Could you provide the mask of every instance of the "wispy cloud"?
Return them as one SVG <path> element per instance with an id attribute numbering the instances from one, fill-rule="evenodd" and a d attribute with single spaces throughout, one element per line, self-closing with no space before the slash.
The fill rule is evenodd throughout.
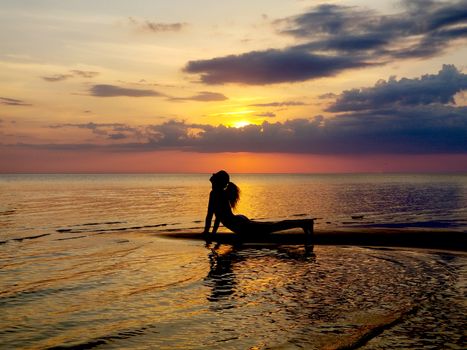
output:
<path id="1" fill-rule="evenodd" d="M 275 102 L 261 103 L 251 104 L 248 106 L 259 107 L 282 107 L 297 106 L 301 106 L 306 105 L 306 103 L 298 101 L 286 101 L 282 102 Z"/>
<path id="2" fill-rule="evenodd" d="M 202 102 L 221 101 L 228 100 L 228 96 L 227 98 L 224 94 L 219 93 L 206 91 L 202 91 L 195 95 L 187 97 L 169 97 L 169 100 L 174 101 L 198 101 Z"/>
<path id="3" fill-rule="evenodd" d="M 259 113 L 254 116 L 260 117 L 263 117 L 272 118 L 276 116 L 276 114 L 272 112 L 266 112 L 262 113 Z"/>
<path id="4" fill-rule="evenodd" d="M 154 33 L 169 32 L 179 32 L 189 24 L 181 22 L 169 23 L 163 23 L 146 20 L 139 20 L 132 17 L 127 18 L 131 24 L 141 30 Z"/>
<path id="5" fill-rule="evenodd" d="M 30 106 L 33 105 L 22 100 L 10 98 L 2 97 L 0 97 L 0 103 L 4 105 L 13 106 Z"/>
<path id="6" fill-rule="evenodd" d="M 71 70 L 71 73 L 76 76 L 80 76 L 84 78 L 93 78 L 99 75 L 101 73 L 94 71 L 74 70 Z"/>
<path id="7" fill-rule="evenodd" d="M 71 78 L 74 76 L 71 74 L 55 74 L 53 75 L 47 76 L 43 76 L 42 79 L 49 82 L 56 82 L 63 81 L 67 79 Z"/>
<path id="8" fill-rule="evenodd" d="M 100 74 L 98 73 L 100 72 L 91 71 L 75 70 L 71 70 L 70 73 L 66 74 L 56 74 L 48 76 L 42 76 L 41 78 L 46 81 L 51 82 L 57 82 L 62 81 L 78 76 L 84 78 L 93 78 Z"/>
<path id="9" fill-rule="evenodd" d="M 114 85 L 104 84 L 97 84 L 90 87 L 89 91 L 90 95 L 97 97 L 123 97 L 121 96 L 130 97 L 150 97 L 165 96 L 165 95 L 156 91 L 148 89 L 139 89 L 127 88 Z"/>
<path id="10" fill-rule="evenodd" d="M 183 69 L 186 73 L 199 75 L 200 82 L 207 84 L 237 83 L 241 84 L 260 85 L 289 82 L 298 82 L 318 78 L 332 76 L 346 70 L 386 64 L 395 60 L 414 58 L 427 58 L 439 55 L 458 41 L 467 39 L 467 0 L 447 1 L 436 1 L 404 0 L 402 12 L 390 15 L 382 14 L 372 10 L 332 4 L 317 5 L 303 14 L 278 20 L 274 22 L 280 33 L 292 36 L 298 44 L 284 48 L 250 52 L 207 59 L 189 61 Z"/>

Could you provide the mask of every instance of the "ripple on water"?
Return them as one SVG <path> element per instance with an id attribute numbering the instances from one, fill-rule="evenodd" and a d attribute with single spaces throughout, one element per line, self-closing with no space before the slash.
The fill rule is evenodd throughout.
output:
<path id="1" fill-rule="evenodd" d="M 198 241 L 171 241 L 133 234 L 120 237 L 101 235 L 82 239 L 36 243 L 36 259 L 31 249 L 18 252 L 11 264 L 6 263 L 1 271 L 5 289 L 0 298 L 1 325 L 0 340 L 6 347 L 39 348 L 91 347 L 136 348 L 217 348 L 222 349 L 286 347 L 314 349 L 352 347 L 370 340 L 369 348 L 392 348 L 400 340 L 415 348 L 429 339 L 431 344 L 444 346 L 448 333 L 451 343 L 458 345 L 466 308 L 462 303 L 460 282 L 465 283 L 465 258 L 448 254 L 432 254 L 416 251 L 391 250 L 325 246 L 317 247 L 314 255 L 306 255 L 300 246 L 236 248 L 226 245 L 204 247 Z M 409 342 L 411 331 L 420 334 L 419 340 Z"/>

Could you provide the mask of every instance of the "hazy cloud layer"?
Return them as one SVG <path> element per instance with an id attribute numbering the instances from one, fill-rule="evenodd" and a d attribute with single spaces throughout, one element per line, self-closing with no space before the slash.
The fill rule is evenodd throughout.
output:
<path id="1" fill-rule="evenodd" d="M 92 86 L 89 90 L 90 95 L 97 97 L 118 97 L 122 96 L 131 97 L 138 97 L 165 96 L 165 95 L 156 91 L 148 89 L 140 89 L 126 88 L 114 85 L 104 84 L 98 84 Z"/>
<path id="2" fill-rule="evenodd" d="M 2 97 L 0 97 L 0 104 L 11 106 L 31 106 L 31 104 L 26 102 L 22 100 L 10 98 Z"/>
<path id="3" fill-rule="evenodd" d="M 387 15 L 366 9 L 330 4 L 319 5 L 300 15 L 279 20 L 274 22 L 280 32 L 295 37 L 299 44 L 285 48 L 256 51 L 202 60 L 190 60 L 184 68 L 185 72 L 199 75 L 201 83 L 210 84 L 236 83 L 258 85 L 288 82 L 296 82 L 335 75 L 344 70 L 360 68 L 370 65 L 383 64 L 399 59 L 414 58 L 427 58 L 441 54 L 457 40 L 467 39 L 467 0 L 449 1 L 407 0 L 402 2 L 405 11 L 395 14 Z"/>
<path id="4" fill-rule="evenodd" d="M 181 30 L 188 25 L 186 23 L 177 22 L 175 23 L 160 23 L 152 21 L 146 20 L 142 21 L 131 17 L 127 18 L 131 24 L 142 30 L 155 33 L 168 32 L 177 32 Z"/>

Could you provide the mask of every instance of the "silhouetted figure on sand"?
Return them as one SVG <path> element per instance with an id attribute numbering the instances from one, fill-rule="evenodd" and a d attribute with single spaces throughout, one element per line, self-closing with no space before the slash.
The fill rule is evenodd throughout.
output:
<path id="1" fill-rule="evenodd" d="M 240 190 L 234 183 L 230 182 L 229 174 L 222 170 L 211 176 L 210 181 L 212 184 L 212 191 L 210 192 L 207 216 L 206 217 L 205 226 L 203 234 L 207 235 L 211 226 L 212 217 L 215 215 L 214 226 L 213 224 L 212 233 L 216 233 L 220 223 L 221 223 L 230 230 L 240 235 L 247 235 L 268 234 L 273 232 L 295 228 L 301 228 L 306 234 L 311 235 L 313 228 L 313 219 L 286 220 L 274 222 L 260 222 L 251 220 L 243 215 L 235 215 L 232 211 L 239 200 Z"/>

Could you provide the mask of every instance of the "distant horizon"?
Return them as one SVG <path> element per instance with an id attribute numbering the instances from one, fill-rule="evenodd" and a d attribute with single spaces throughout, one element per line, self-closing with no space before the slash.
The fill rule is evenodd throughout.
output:
<path id="1" fill-rule="evenodd" d="M 365 172 L 301 172 L 229 172 L 229 174 L 234 175 L 432 175 L 467 175 L 467 171 L 427 171 L 423 172 L 411 171 Z M 210 175 L 214 172 L 14 172 L 8 173 L 3 171 L 0 175 Z M 227 170 L 225 169 L 217 169 L 213 171 L 222 170 Z"/>

